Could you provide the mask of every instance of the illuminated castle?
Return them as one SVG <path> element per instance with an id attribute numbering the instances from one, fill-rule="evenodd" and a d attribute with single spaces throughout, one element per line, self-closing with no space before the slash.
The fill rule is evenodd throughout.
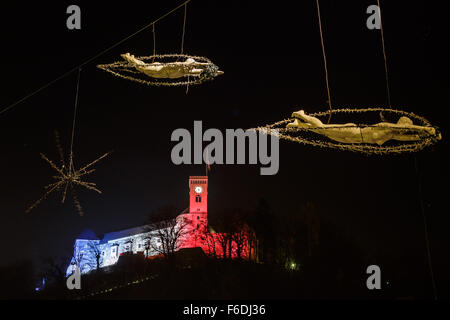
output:
<path id="1" fill-rule="evenodd" d="M 222 233 L 217 233 L 208 225 L 207 206 L 208 176 L 190 176 L 189 181 L 189 207 L 182 212 L 170 223 L 147 225 L 115 232 L 106 233 L 102 239 L 97 238 L 93 232 L 85 232 L 75 241 L 74 252 L 71 262 L 67 270 L 67 275 L 71 275 L 78 265 L 82 273 L 86 273 L 98 267 L 107 267 L 117 263 L 121 255 L 130 254 L 143 254 L 148 259 L 161 254 L 164 243 L 161 235 L 178 232 L 176 250 L 199 247 L 208 255 L 220 258 L 226 256 L 233 258 L 241 258 L 248 259 L 250 255 L 250 248 L 246 231 L 240 230 L 232 234 Z"/>

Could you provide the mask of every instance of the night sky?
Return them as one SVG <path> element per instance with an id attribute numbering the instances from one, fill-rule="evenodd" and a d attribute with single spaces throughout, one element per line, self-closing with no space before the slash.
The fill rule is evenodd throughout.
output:
<path id="1" fill-rule="evenodd" d="M 225 74 L 208 83 L 186 89 L 149 87 L 117 78 L 98 69 L 96 65 L 120 60 L 120 54 L 151 55 L 154 49 L 151 27 L 82 68 L 74 149 L 76 167 L 88 162 L 112 149 L 114 154 L 97 165 L 89 180 L 97 183 L 103 195 L 78 188 L 78 195 L 86 215 L 79 217 L 71 199 L 61 205 L 61 193 L 55 193 L 29 214 L 24 213 L 27 207 L 40 197 L 54 172 L 38 155 L 41 151 L 57 162 L 54 130 L 59 130 L 66 154 L 69 148 L 77 74 L 73 73 L 0 116 L 0 240 L 2 247 L 0 265 L 59 254 L 70 249 L 75 237 L 87 228 L 101 234 L 142 224 L 151 211 L 165 204 L 172 204 L 182 209 L 188 207 L 188 176 L 205 174 L 205 165 L 174 165 L 171 161 L 171 132 L 177 128 L 185 128 L 193 132 L 193 120 L 202 120 L 204 129 L 249 128 L 279 121 L 300 108 L 308 112 L 326 111 L 328 107 L 315 1 L 275 2 L 241 2 L 193 0 L 188 6 L 184 52 L 210 58 Z M 440 80 L 445 54 L 435 47 L 445 34 L 438 26 L 438 9 L 419 1 L 382 1 L 383 14 L 393 107 L 421 115 L 442 129 L 443 142 L 416 155 L 372 156 L 321 149 L 280 140 L 280 170 L 276 176 L 259 176 L 260 165 L 213 165 L 209 180 L 209 216 L 224 208 L 252 209 L 263 196 L 278 214 L 296 214 L 307 199 L 315 202 L 321 216 L 355 239 L 367 255 L 381 253 L 398 259 L 403 267 L 412 264 L 424 265 L 423 279 L 428 279 L 422 215 L 420 210 L 419 179 L 414 164 L 415 156 L 419 166 L 436 278 L 442 284 L 448 268 L 448 201 L 449 193 L 448 144 L 448 86 Z M 4 108 L 147 24 L 179 4 L 174 1 L 118 2 L 78 1 L 82 14 L 82 29 L 78 31 L 66 29 L 66 9 L 72 2 L 39 1 L 29 4 L 9 1 L 2 4 L 1 35 L 2 42 L 0 110 Z M 322 0 L 321 7 L 333 107 L 367 107 L 386 106 L 385 78 L 380 33 L 366 28 L 366 8 L 377 1 L 342 1 Z M 183 9 L 156 24 L 156 53 L 179 53 L 181 44 Z"/>

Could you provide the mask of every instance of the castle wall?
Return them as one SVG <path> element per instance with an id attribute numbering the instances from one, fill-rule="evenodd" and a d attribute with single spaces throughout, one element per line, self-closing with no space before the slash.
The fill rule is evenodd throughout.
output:
<path id="1" fill-rule="evenodd" d="M 220 258 L 229 257 L 233 259 L 238 258 L 248 259 L 250 256 L 249 241 L 249 233 L 243 230 L 233 234 L 208 232 L 207 200 L 208 186 L 208 176 L 194 176 L 189 178 L 189 198 L 190 203 L 188 212 L 180 214 L 176 219 L 178 228 L 182 229 L 177 249 L 200 247 L 208 256 Z M 82 273 L 86 273 L 97 268 L 97 263 L 95 255 L 97 251 L 101 254 L 100 263 L 101 267 L 106 267 L 116 264 L 120 256 L 127 253 L 142 253 L 148 257 L 156 256 L 159 252 L 153 248 L 162 246 L 157 234 L 158 230 L 154 230 L 147 232 L 140 232 L 136 234 L 125 236 L 121 235 L 128 232 L 126 231 L 115 233 L 109 233 L 114 235 L 121 234 L 116 238 L 105 240 L 106 236 L 103 240 L 91 240 L 79 239 L 75 240 L 74 255 L 70 264 L 67 270 L 67 275 L 72 274 L 76 265 L 79 265 Z M 136 232 L 136 229 L 128 229 L 133 231 Z"/>

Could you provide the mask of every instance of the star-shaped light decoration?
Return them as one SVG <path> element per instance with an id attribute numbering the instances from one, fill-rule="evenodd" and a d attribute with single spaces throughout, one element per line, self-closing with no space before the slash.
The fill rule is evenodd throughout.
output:
<path id="1" fill-rule="evenodd" d="M 46 161 L 59 174 L 52 177 L 57 181 L 46 186 L 44 195 L 26 210 L 27 214 L 29 212 L 47 198 L 48 195 L 55 191 L 64 190 L 61 203 L 64 203 L 67 197 L 67 192 L 69 187 L 77 210 L 80 215 L 83 215 L 82 207 L 76 195 L 74 187 L 78 185 L 101 194 L 102 192 L 97 188 L 95 183 L 82 181 L 81 178 L 95 171 L 91 167 L 98 162 L 109 155 L 111 152 L 106 153 L 100 157 L 78 170 L 75 170 L 73 162 L 73 152 L 70 152 L 69 157 L 69 164 L 67 167 L 65 160 L 58 133 L 55 131 L 57 148 L 61 159 L 61 167 L 57 166 L 42 153 L 40 153 L 42 159 Z"/>

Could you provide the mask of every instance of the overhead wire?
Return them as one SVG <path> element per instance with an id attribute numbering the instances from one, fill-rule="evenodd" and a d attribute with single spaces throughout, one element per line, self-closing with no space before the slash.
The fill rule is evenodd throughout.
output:
<path id="1" fill-rule="evenodd" d="M 56 82 L 64 78 L 88 64 L 94 60 L 101 56 L 140 33 L 148 28 L 171 14 L 176 11 L 180 8 L 187 5 L 191 0 L 187 0 L 182 3 L 173 9 L 169 11 L 150 23 L 141 28 L 135 32 L 126 37 L 110 46 L 99 53 L 93 56 L 82 63 L 71 69 L 63 74 L 22 98 L 6 107 L 0 110 L 0 115 L 15 107 L 26 100 L 42 91 L 50 86 Z"/>
<path id="2" fill-rule="evenodd" d="M 377 0 L 379 10 L 380 28 L 383 55 L 384 59 L 385 75 L 386 83 L 387 97 L 388 103 L 388 107 L 391 108 L 390 84 L 389 80 L 389 76 L 388 69 L 386 52 L 384 36 L 381 12 L 380 0 Z"/>
<path id="3" fill-rule="evenodd" d="M 81 73 L 81 68 L 79 68 L 78 73 L 76 89 L 76 94 L 75 98 L 74 111 L 72 127 L 71 140 L 69 159 L 69 170 L 74 170 L 73 159 L 73 150 L 74 138 L 75 128 L 77 113 L 78 103 L 79 89 Z"/>
<path id="4" fill-rule="evenodd" d="M 328 72 L 326 55 L 324 41 L 323 36 L 322 25 L 320 9 L 319 0 L 316 0 L 317 10 L 318 15 L 319 27 L 321 41 L 322 51 L 324 63 L 325 73 L 326 79 L 326 83 L 328 99 L 329 111 L 329 115 L 327 123 L 329 124 L 331 119 L 332 113 L 332 107 L 330 91 L 329 83 L 329 79 Z"/>

